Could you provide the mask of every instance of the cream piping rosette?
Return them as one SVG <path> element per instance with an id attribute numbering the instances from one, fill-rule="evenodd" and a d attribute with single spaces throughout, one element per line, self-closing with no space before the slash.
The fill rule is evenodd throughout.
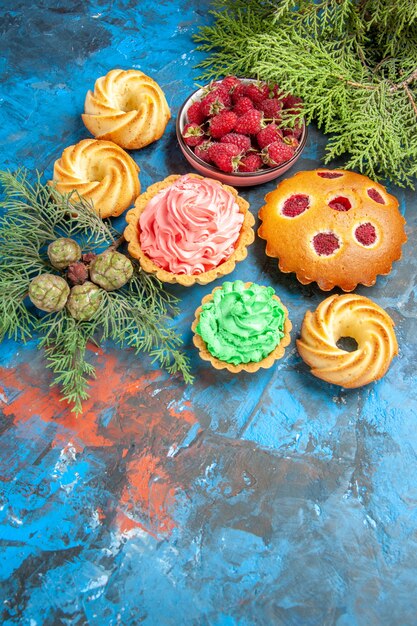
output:
<path id="1" fill-rule="evenodd" d="M 85 102 L 85 112 L 82 116 L 83 121 L 88 130 L 97 138 L 111 140 L 123 148 L 132 149 L 139 149 L 155 141 L 161 137 L 171 116 L 170 111 L 163 91 L 154 80 L 139 70 L 126 70 L 114 69 L 104 76 L 97 79 L 93 91 L 88 91 Z"/>
<path id="2" fill-rule="evenodd" d="M 215 180 L 192 174 L 182 176 L 174 175 L 149 187 L 147 191 L 138 198 L 133 209 L 126 216 L 128 226 L 125 231 L 125 237 L 129 242 L 129 253 L 138 258 L 144 271 L 156 274 L 161 281 L 189 286 L 197 282 L 203 285 L 233 270 L 236 262 L 247 256 L 247 246 L 254 241 L 254 219 L 245 200 L 239 196 L 236 190 Z"/>

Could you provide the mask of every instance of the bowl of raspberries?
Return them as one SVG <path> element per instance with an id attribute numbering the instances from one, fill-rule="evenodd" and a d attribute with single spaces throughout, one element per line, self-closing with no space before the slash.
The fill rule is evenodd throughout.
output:
<path id="1" fill-rule="evenodd" d="M 278 85 L 263 81 L 228 76 L 196 90 L 184 103 L 178 113 L 176 128 L 179 145 L 188 162 L 200 173 L 234 186 L 249 186 L 267 182 L 283 174 L 297 161 L 306 143 L 307 129 L 301 116 L 302 100 L 295 96 L 282 93 Z"/>

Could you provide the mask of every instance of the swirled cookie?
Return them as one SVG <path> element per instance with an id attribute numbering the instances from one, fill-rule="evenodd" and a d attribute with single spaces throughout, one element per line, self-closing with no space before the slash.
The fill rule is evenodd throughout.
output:
<path id="1" fill-rule="evenodd" d="M 258 231 L 259 236 L 267 241 L 266 254 L 279 259 L 279 269 L 284 272 L 295 272 L 298 280 L 304 285 L 315 281 L 322 290 L 328 291 L 337 285 L 345 291 L 352 291 L 359 282 L 369 287 L 374 284 L 377 275 L 390 273 L 393 261 L 401 259 L 401 247 L 407 238 L 404 231 L 405 221 L 398 209 L 398 202 L 395 197 L 387 193 L 384 187 L 357 173 L 341 170 L 315 170 L 299 173 L 279 184 L 276 190 L 266 195 L 266 203 L 260 210 L 259 217 L 263 222 Z"/>
<path id="2" fill-rule="evenodd" d="M 163 91 L 153 79 L 138 70 L 126 70 L 114 69 L 104 76 L 97 79 L 94 88 L 94 92 L 88 91 L 85 102 L 85 112 L 82 116 L 83 122 L 87 128 L 96 138 L 110 140 L 124 148 L 131 149 L 139 149 L 153 142 L 161 137 L 171 116 L 170 111 Z"/>
<path id="3" fill-rule="evenodd" d="M 53 181 L 48 182 L 55 185 L 58 191 L 65 194 L 75 190 L 83 197 L 92 201 L 95 210 L 103 219 L 112 216 L 118 216 L 129 207 L 140 193 L 139 168 L 133 159 L 121 148 L 112 142 L 93 139 L 85 139 L 74 145 L 67 147 L 54 165 Z"/>
<path id="4" fill-rule="evenodd" d="M 398 352 L 398 346 L 393 327 L 394 323 L 386 311 L 368 298 L 356 294 L 332 295 L 322 302 L 314 312 L 307 311 L 302 324 L 301 337 L 297 342 L 297 348 L 302 358 L 311 368 L 311 373 L 322 380 L 347 388 L 356 388 L 377 380 L 384 376 L 393 358 Z M 357 349 L 350 352 L 337 347 L 339 340 L 346 337 L 353 338 L 357 343 Z"/>

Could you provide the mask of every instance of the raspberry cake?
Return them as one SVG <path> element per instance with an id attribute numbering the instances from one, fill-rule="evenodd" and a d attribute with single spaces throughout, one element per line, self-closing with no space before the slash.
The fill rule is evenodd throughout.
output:
<path id="1" fill-rule="evenodd" d="M 345 291 L 351 291 L 360 283 L 370 287 L 375 283 L 377 275 L 390 273 L 393 262 L 401 258 L 401 246 L 407 239 L 404 229 L 405 221 L 398 209 L 398 202 L 395 197 L 387 193 L 383 186 L 360 174 L 343 170 L 319 170 L 298 173 L 279 184 L 276 190 L 266 195 L 266 203 L 258 213 L 262 223 L 257 234 L 266 241 L 266 255 L 279 259 L 279 269 L 284 272 L 295 272 L 298 280 L 304 285 L 315 281 L 322 290 L 326 291 L 338 286 Z"/>

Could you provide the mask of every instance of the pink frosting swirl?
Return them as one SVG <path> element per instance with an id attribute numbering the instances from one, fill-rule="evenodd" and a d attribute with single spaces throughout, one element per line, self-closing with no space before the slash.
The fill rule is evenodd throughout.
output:
<path id="1" fill-rule="evenodd" d="M 140 217 L 139 224 L 141 246 L 144 253 L 162 268 L 176 274 L 199 274 L 216 267 L 228 258 L 234 251 L 244 218 L 233 194 L 227 191 L 221 184 L 209 179 L 199 179 L 186 175 L 176 180 L 171 186 L 162 190 L 149 201 Z"/>

